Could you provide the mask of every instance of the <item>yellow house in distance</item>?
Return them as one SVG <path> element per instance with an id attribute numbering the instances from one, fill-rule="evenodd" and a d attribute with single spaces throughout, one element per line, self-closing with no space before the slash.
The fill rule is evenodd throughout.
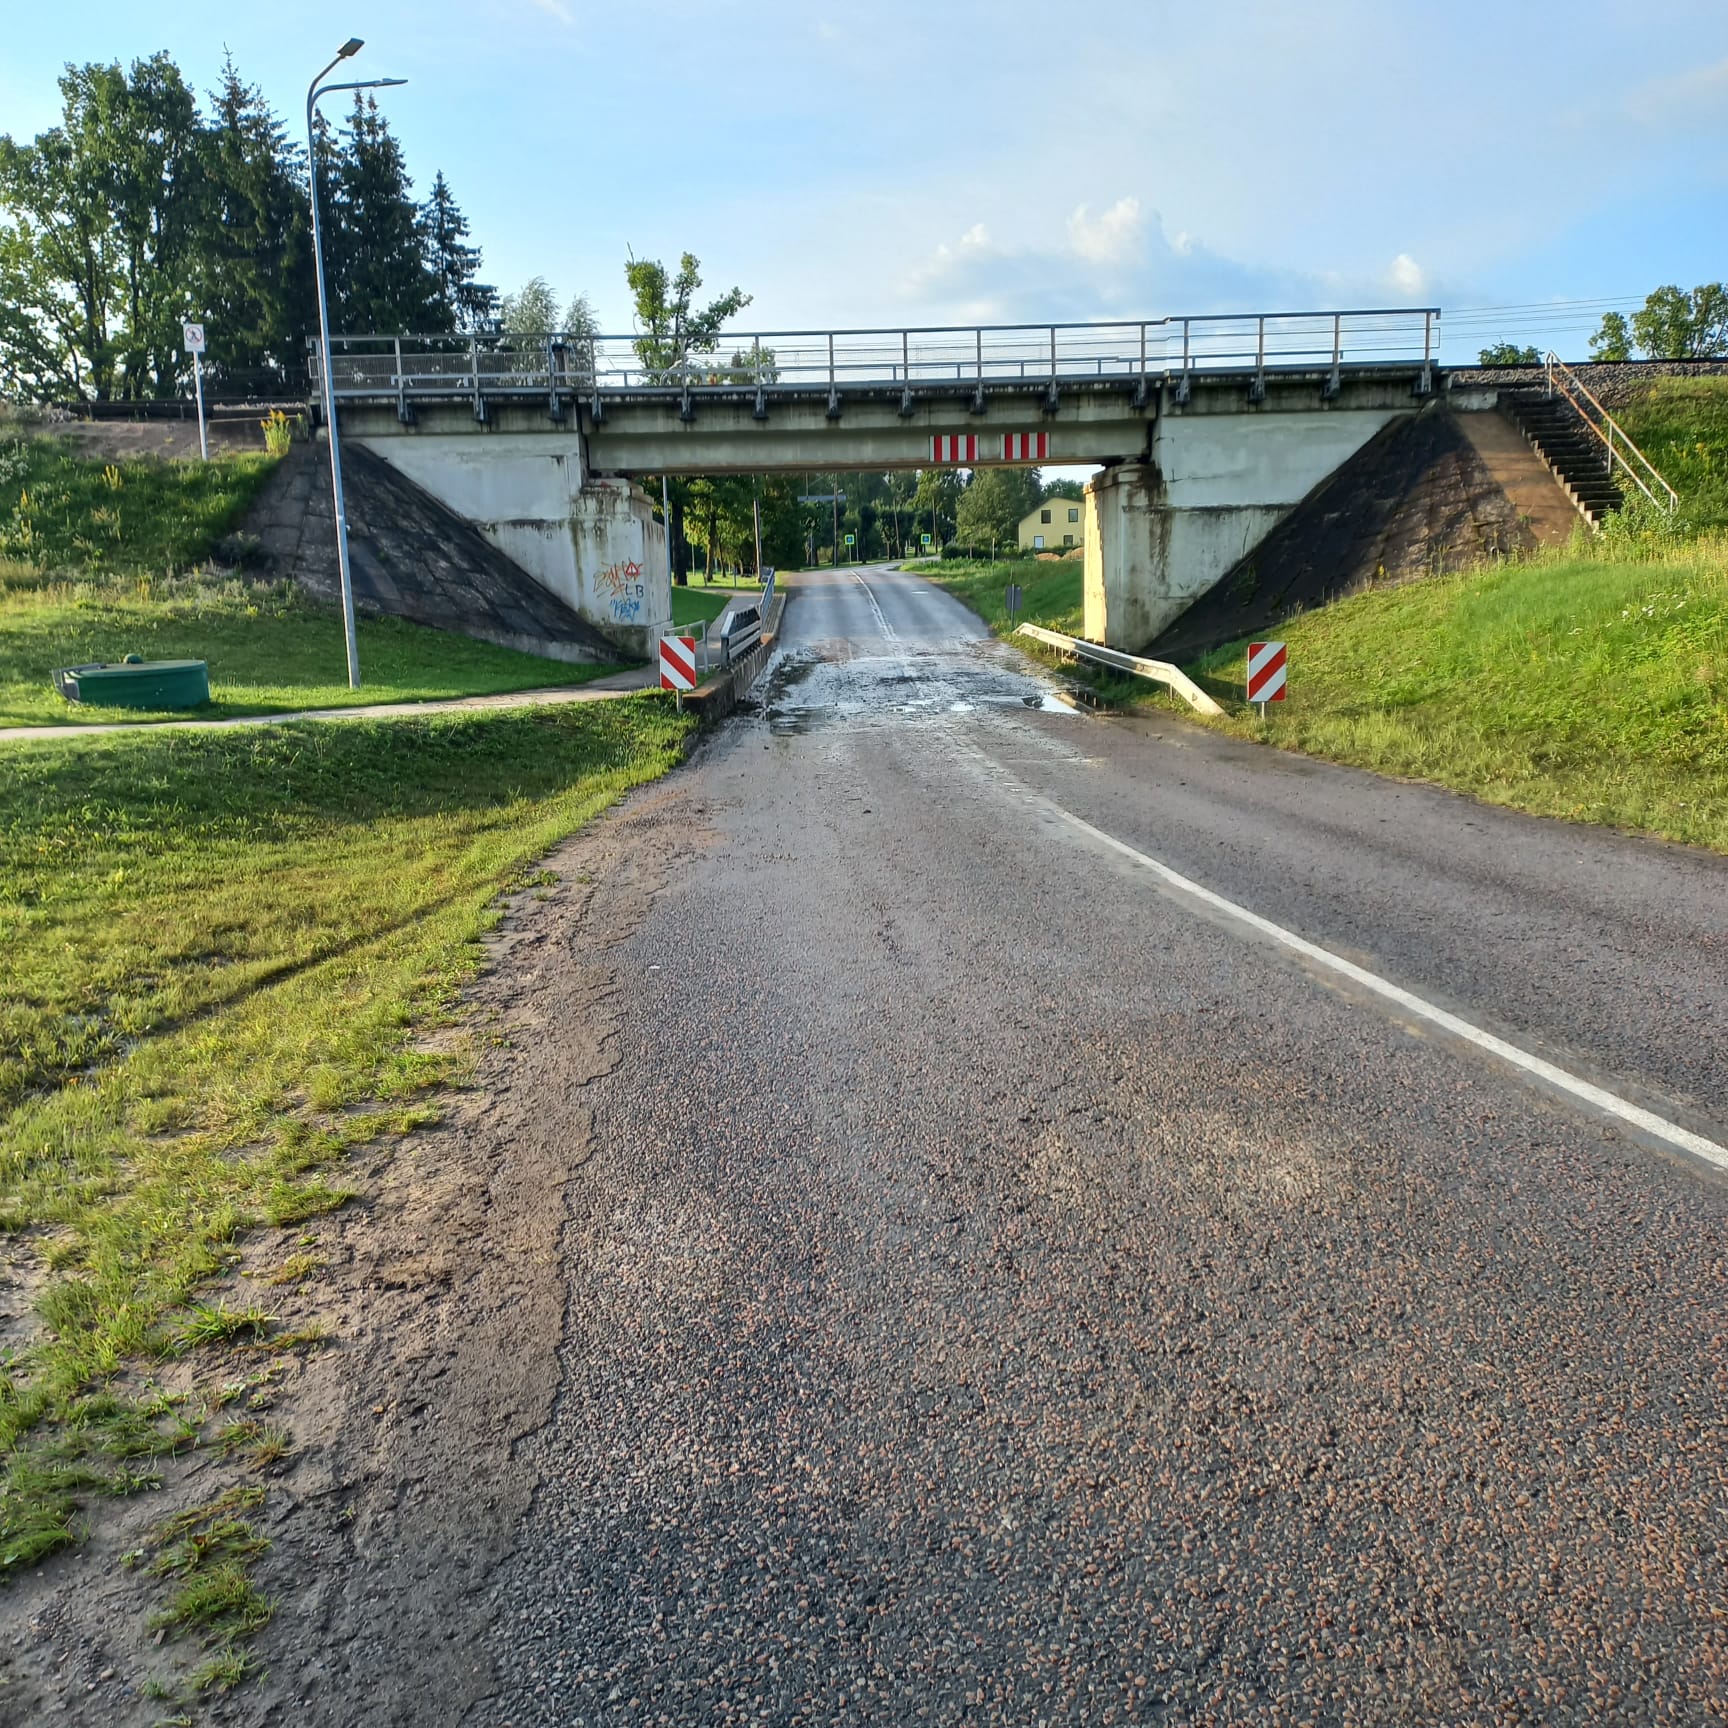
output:
<path id="1" fill-rule="evenodd" d="M 1017 535 L 1021 551 L 1061 551 L 1083 545 L 1082 506 L 1078 501 L 1056 497 L 1046 501 L 1028 513 L 1019 523 Z"/>

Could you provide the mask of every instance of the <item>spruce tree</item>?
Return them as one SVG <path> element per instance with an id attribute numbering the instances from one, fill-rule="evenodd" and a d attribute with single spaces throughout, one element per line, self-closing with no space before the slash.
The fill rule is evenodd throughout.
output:
<path id="1" fill-rule="evenodd" d="M 424 238 L 402 152 L 375 100 L 357 94 L 355 106 L 326 172 L 321 163 L 320 179 L 327 201 L 322 205 L 333 331 L 345 334 L 397 334 L 430 329 L 437 321 L 437 285 L 426 261 Z"/>
<path id="2" fill-rule="evenodd" d="M 308 208 L 303 177 L 303 155 L 256 87 L 245 84 L 229 57 L 218 89 L 213 91 L 200 248 L 204 268 L 200 306 L 207 328 L 207 362 L 217 374 L 253 389 L 295 389 L 305 385 L 305 338 L 316 323 Z"/>
<path id="3" fill-rule="evenodd" d="M 467 332 L 489 329 L 497 319 L 499 302 L 498 290 L 477 280 L 482 261 L 481 249 L 466 244 L 470 226 L 449 190 L 444 174 L 438 171 L 427 199 L 420 208 L 420 223 L 425 249 L 425 263 L 434 285 L 432 319 L 428 329 Z"/>

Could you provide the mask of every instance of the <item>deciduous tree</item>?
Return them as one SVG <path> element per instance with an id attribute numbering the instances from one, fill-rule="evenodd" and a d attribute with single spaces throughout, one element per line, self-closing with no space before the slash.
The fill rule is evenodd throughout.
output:
<path id="1" fill-rule="evenodd" d="M 1647 356 L 1654 359 L 1686 360 L 1712 358 L 1728 353 L 1728 284 L 1718 282 L 1700 285 L 1689 294 L 1675 285 L 1661 287 L 1649 294 L 1643 308 L 1632 315 L 1632 333 L 1635 344 Z"/>
<path id="2" fill-rule="evenodd" d="M 678 272 L 671 277 L 662 262 L 629 257 L 624 273 L 633 298 L 637 335 L 634 346 L 639 359 L 653 380 L 669 380 L 678 376 L 689 357 L 714 353 L 725 324 L 752 300 L 736 286 L 698 311 L 693 301 L 701 283 L 699 260 L 687 251 L 681 257 Z"/>
<path id="3" fill-rule="evenodd" d="M 1042 491 L 1036 469 L 1006 467 L 977 469 L 958 500 L 956 508 L 956 537 L 973 548 L 987 548 L 993 543 L 1012 544 L 1020 520 L 1041 502 Z"/>
<path id="4" fill-rule="evenodd" d="M 1508 341 L 1501 341 L 1479 350 L 1479 363 L 1484 366 L 1533 366 L 1541 363 L 1541 355 L 1535 346 L 1521 346 Z"/>

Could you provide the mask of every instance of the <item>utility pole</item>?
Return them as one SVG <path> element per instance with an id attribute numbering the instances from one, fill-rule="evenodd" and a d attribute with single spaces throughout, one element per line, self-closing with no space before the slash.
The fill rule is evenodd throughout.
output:
<path id="1" fill-rule="evenodd" d="M 833 567 L 837 570 L 839 566 L 840 540 L 838 501 L 838 471 L 834 471 L 831 477 L 831 493 L 833 524 Z"/>
<path id="2" fill-rule="evenodd" d="M 318 145 L 315 129 L 315 107 L 321 96 L 337 91 L 395 87 L 407 82 L 403 79 L 385 78 L 325 85 L 322 80 L 343 61 L 352 58 L 364 45 L 361 39 L 350 38 L 309 86 L 306 108 L 310 205 L 320 337 L 319 366 L 330 455 L 333 511 L 336 525 L 338 561 L 349 687 L 359 689 L 360 677 L 347 525 L 340 461 L 338 425 L 325 273 L 322 255 L 317 169 Z"/>
<path id="3" fill-rule="evenodd" d="M 662 494 L 663 516 L 668 565 L 669 589 L 674 579 L 672 527 L 669 505 L 669 491 L 667 475 L 663 471 L 662 478 Z"/>

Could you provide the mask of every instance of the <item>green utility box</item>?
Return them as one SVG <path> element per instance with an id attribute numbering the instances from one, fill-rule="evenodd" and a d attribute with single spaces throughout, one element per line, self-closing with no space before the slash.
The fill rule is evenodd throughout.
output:
<path id="1" fill-rule="evenodd" d="M 99 663 L 56 669 L 52 676 L 61 695 L 70 701 L 93 705 L 146 709 L 174 709 L 195 707 L 210 702 L 207 662 L 200 660 L 143 661 L 134 656 L 117 663 Z"/>

